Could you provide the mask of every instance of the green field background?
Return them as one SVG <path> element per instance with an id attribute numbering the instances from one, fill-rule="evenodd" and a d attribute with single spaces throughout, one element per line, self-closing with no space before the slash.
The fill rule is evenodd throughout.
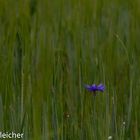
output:
<path id="1" fill-rule="evenodd" d="M 24 140 L 107 140 L 111 135 L 113 140 L 140 140 L 140 0 L 103 0 L 40 0 L 0 0 L 0 132 L 24 132 Z M 98 93 L 96 97 L 91 93 L 87 92 L 84 88 L 83 84 L 94 84 L 103 83 L 106 87 L 103 93 Z"/>

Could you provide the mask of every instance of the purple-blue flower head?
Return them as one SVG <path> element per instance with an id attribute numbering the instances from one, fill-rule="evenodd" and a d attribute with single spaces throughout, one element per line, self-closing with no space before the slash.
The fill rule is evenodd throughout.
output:
<path id="1" fill-rule="evenodd" d="M 97 85 L 93 84 L 94 85 L 85 85 L 85 87 L 88 91 L 92 92 L 99 91 L 103 92 L 105 90 L 105 86 L 102 84 Z"/>

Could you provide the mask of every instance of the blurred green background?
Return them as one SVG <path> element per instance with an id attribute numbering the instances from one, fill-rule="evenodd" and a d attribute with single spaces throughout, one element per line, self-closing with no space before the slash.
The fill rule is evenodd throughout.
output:
<path id="1" fill-rule="evenodd" d="M 139 109 L 140 105 L 140 39 L 140 0 L 129 0 L 125 1 L 117 0 L 112 1 L 110 0 L 73 0 L 69 1 L 61 0 L 4 0 L 0 0 L 0 132 L 24 132 L 24 140 L 107 140 L 111 135 L 113 140 L 140 140 L 140 113 Z M 104 83 L 106 87 L 105 93 L 98 93 L 95 97 L 84 89 L 83 84 L 94 84 Z"/>

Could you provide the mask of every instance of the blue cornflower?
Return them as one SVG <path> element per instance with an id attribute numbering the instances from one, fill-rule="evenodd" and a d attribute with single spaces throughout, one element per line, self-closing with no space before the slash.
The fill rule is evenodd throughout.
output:
<path id="1" fill-rule="evenodd" d="M 97 85 L 93 84 L 94 85 L 85 85 L 85 87 L 88 91 L 92 92 L 99 91 L 103 92 L 105 90 L 105 86 L 102 84 Z"/>

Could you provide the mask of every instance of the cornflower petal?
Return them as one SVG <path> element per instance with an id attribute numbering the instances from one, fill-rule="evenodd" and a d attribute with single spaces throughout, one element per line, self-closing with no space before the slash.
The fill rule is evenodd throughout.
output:
<path id="1" fill-rule="evenodd" d="M 92 92 L 99 91 L 103 92 L 105 90 L 105 86 L 102 84 L 97 85 L 93 84 L 91 85 L 85 85 L 85 87 L 88 91 Z"/>

